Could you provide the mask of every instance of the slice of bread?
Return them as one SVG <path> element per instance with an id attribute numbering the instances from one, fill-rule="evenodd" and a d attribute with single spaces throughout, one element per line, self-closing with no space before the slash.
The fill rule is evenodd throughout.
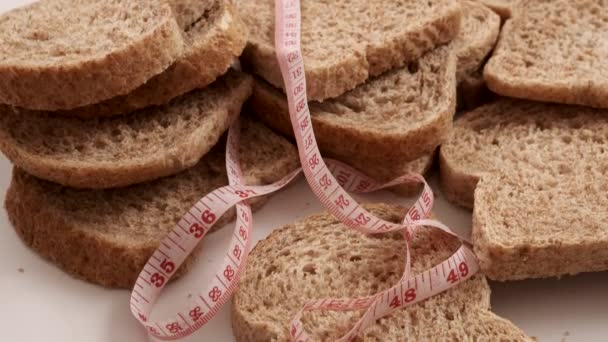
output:
<path id="1" fill-rule="evenodd" d="M 463 10 L 460 30 L 454 42 L 457 52 L 458 61 L 457 68 L 457 82 L 462 82 L 467 76 L 472 74 L 479 70 L 488 55 L 495 45 L 500 29 L 500 17 L 488 8 L 478 3 L 471 1 L 461 1 Z"/>
<path id="2" fill-rule="evenodd" d="M 480 107 L 456 120 L 455 126 L 447 142 L 440 147 L 441 182 L 446 199 L 469 207 L 473 206 L 473 239 L 482 269 L 488 277 L 498 280 L 509 280 L 556 276 L 608 269 L 608 232 L 605 228 L 608 221 L 608 179 L 608 111 L 582 107 L 547 104 L 517 100 L 502 99 L 494 103 Z"/>
<path id="3" fill-rule="evenodd" d="M 521 0 L 476 0 L 491 9 L 500 16 L 503 21 L 511 17 L 515 8 L 520 1 Z"/>
<path id="4" fill-rule="evenodd" d="M 363 84 L 337 98 L 323 102 L 309 102 L 313 126 L 320 149 L 327 155 L 349 163 L 353 160 L 364 158 L 382 161 L 394 159 L 405 161 L 411 161 L 433 152 L 446 136 L 452 124 L 452 120 L 455 109 L 455 88 L 456 59 L 450 44 L 438 48 L 424 55 L 419 61 L 411 63 L 408 67 L 392 70 Z M 263 81 L 256 79 L 250 105 L 263 122 L 286 135 L 293 135 L 285 94 Z M 365 167 L 361 171 L 366 172 Z"/>
<path id="5" fill-rule="evenodd" d="M 196 88 L 203 88 L 225 73 L 230 66 L 242 52 L 247 42 L 247 29 L 234 8 L 227 0 L 202 1 L 184 0 L 171 0 L 171 4 L 178 22 L 183 31 L 186 47 L 184 53 L 166 70 L 131 92 L 125 95 L 114 97 L 103 102 L 58 113 L 64 116 L 75 116 L 85 118 L 110 116 L 128 113 L 152 105 L 161 105 Z"/>
<path id="6" fill-rule="evenodd" d="M 163 0 L 140 1 L 136 0 L 101 1 L 77 0 L 43 0 L 27 6 L 10 11 L 0 16 L 0 102 L 32 109 L 46 110 L 69 109 L 94 103 L 119 95 L 128 93 L 170 66 L 183 53 L 184 43 L 180 29 L 175 20 L 170 6 Z"/>
<path id="7" fill-rule="evenodd" d="M 35 178 L 16 168 L 6 198 L 8 217 L 25 244 L 72 275 L 103 286 L 127 288 L 132 287 L 144 264 L 184 213 L 202 197 L 215 189 L 228 184 L 222 143 L 214 149 L 192 168 L 175 175 L 150 182 L 124 188 L 105 190 L 79 190 L 65 187 Z M 297 152 L 294 146 L 259 123 L 243 120 L 240 153 L 246 184 L 264 184 L 277 181 L 299 166 Z M 231 220 L 234 214 L 233 210 L 228 213 L 214 226 L 214 230 Z M 181 269 L 180 274 L 191 267 L 194 259 L 192 256 Z M 263 199 L 256 198 L 249 201 L 256 208 L 263 204 Z"/>
<path id="8" fill-rule="evenodd" d="M 0 111 L 0 148 L 15 165 L 38 177 L 72 187 L 97 189 L 124 186 L 169 175 L 191 167 L 216 144 L 219 138 L 239 114 L 243 103 L 251 94 L 252 80 L 250 76 L 232 71 L 208 87 L 185 95 L 164 106 L 145 109 L 127 116 L 112 118 L 86 120 L 57 116 L 48 112 L 34 112 L 3 107 Z"/>
<path id="9" fill-rule="evenodd" d="M 364 235 L 347 228 L 329 213 L 322 213 L 301 220 L 277 230 L 264 240 L 258 243 L 251 253 L 239 287 L 233 298 L 232 315 L 233 331 L 237 341 L 289 341 L 289 322 L 308 300 L 330 298 L 349 298 L 371 295 L 387 289 L 398 282 L 404 270 L 405 244 L 401 233 Z M 463 341 L 485 340 L 518 341 L 530 341 L 523 332 L 511 323 L 490 312 L 490 289 L 483 275 L 475 275 L 470 279 L 445 292 L 420 303 L 400 310 L 378 320 L 360 335 L 358 340 L 371 341 L 442 341 L 446 340 Z M 412 250 L 412 273 L 421 272 L 447 259 L 459 246 L 458 240 L 444 233 L 428 228 L 421 228 L 411 246 Z M 362 315 L 364 311 L 324 312 L 305 313 L 303 323 L 314 340 L 333 341 L 347 332 Z M 368 210 L 384 219 L 399 222 L 406 212 L 406 208 L 377 204 L 367 206 Z"/>
<path id="10" fill-rule="evenodd" d="M 378 1 L 359 0 L 355 1 L 302 1 L 302 45 L 307 81 L 308 100 L 321 100 L 336 97 L 365 82 L 368 78 L 379 75 L 393 68 L 405 66 L 436 46 L 453 40 L 458 33 L 461 10 L 458 0 L 434 0 L 430 1 L 412 0 Z M 277 88 L 284 88 L 274 48 L 274 0 L 253 1 L 247 0 L 237 0 L 236 4 L 250 30 L 249 43 L 242 56 L 243 64 Z"/>
<path id="11" fill-rule="evenodd" d="M 497 46 L 484 71 L 484 78 L 492 91 L 505 96 L 541 101 L 583 105 L 601 108 L 608 108 L 608 68 L 606 64 L 608 45 L 606 38 L 608 30 L 608 2 L 588 0 L 579 1 L 561 0 L 523 1 L 518 8 L 517 15 L 505 23 Z"/>

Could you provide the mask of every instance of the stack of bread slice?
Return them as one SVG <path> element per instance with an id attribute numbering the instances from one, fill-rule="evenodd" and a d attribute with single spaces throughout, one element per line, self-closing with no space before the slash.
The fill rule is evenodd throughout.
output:
<path id="1" fill-rule="evenodd" d="M 313 127 L 322 154 L 342 161 L 381 181 L 386 181 L 410 172 L 424 173 L 430 168 L 436 148 L 449 136 L 456 108 L 457 91 L 473 99 L 476 88 L 459 86 L 468 78 L 477 77 L 498 36 L 501 18 L 491 10 L 476 2 L 451 0 L 424 1 L 410 0 L 386 1 L 301 1 L 302 23 L 302 46 Z M 275 232 L 254 249 L 233 304 L 233 330 L 238 341 L 289 340 L 289 321 L 306 301 L 327 297 L 341 298 L 371 295 L 396 283 L 401 275 L 405 250 L 400 234 L 370 237 L 348 230 L 329 214 L 324 213 L 295 223 Z M 489 312 L 488 298 L 489 290 L 483 274 L 428 301 L 394 313 L 379 321 L 360 336 L 360 340 L 400 340 L 409 339 L 432 340 L 529 340 L 519 329 Z M 241 59 L 243 66 L 255 75 L 254 91 L 247 105 L 262 121 L 283 134 L 293 136 L 286 99 L 273 45 L 274 9 L 272 0 L 255 1 L 237 0 L 236 4 L 251 31 L 248 44 Z M 448 239 L 441 233 L 426 229 L 413 244 L 415 249 L 413 254 L 415 271 L 420 272 L 441 261 L 457 244 L 456 239 Z M 364 312 L 324 313 L 304 317 L 307 328 L 312 329 L 315 339 L 335 340 L 352 326 Z M 385 219 L 401 220 L 405 209 L 380 205 L 369 208 Z M 420 189 L 415 184 L 404 184 L 394 189 L 410 196 Z"/>
<path id="2" fill-rule="evenodd" d="M 92 282 L 111 287 L 131 287 L 144 264 L 182 215 L 204 195 L 227 183 L 224 156 L 224 133 L 239 116 L 243 104 L 252 92 L 252 77 L 231 68 L 247 43 L 247 28 L 229 0 L 198 1 L 172 0 L 93 2 L 88 1 L 48 0 L 8 12 L 0 20 L 0 118 L 0 149 L 15 165 L 5 204 L 9 217 L 25 244 L 69 273 Z M 243 118 L 241 156 L 246 182 L 258 184 L 276 181 L 298 166 L 297 152 L 294 145 L 248 117 Z M 263 203 L 262 199 L 251 201 L 254 208 Z M 216 227 L 231 219 L 228 213 Z M 191 258 L 178 274 L 190 267 Z"/>
<path id="3" fill-rule="evenodd" d="M 307 87 L 314 130 L 322 153 L 326 156 L 342 160 L 381 181 L 387 181 L 410 172 L 424 173 L 430 168 L 435 150 L 445 139 L 450 129 L 455 110 L 457 84 L 474 77 L 494 45 L 500 25 L 499 17 L 483 5 L 470 1 L 442 0 L 429 2 L 417 1 L 396 1 L 371 5 L 366 1 L 327 4 L 315 1 L 302 2 L 302 39 L 307 80 Z M 282 85 L 273 48 L 273 1 L 236 1 L 245 21 L 252 29 L 248 43 L 242 58 L 243 65 L 256 75 L 253 95 L 249 106 L 263 122 L 286 135 L 292 134 L 285 94 L 280 89 Z M 411 195 L 418 191 L 418 185 L 404 184 L 393 188 L 403 195 Z M 461 87 L 462 97 L 475 97 L 476 89 L 466 85 Z"/>
<path id="4" fill-rule="evenodd" d="M 494 52 L 484 68 L 483 76 L 491 90 L 504 97 L 467 113 L 457 120 L 453 129 L 440 151 L 441 182 L 446 197 L 453 202 L 473 209 L 473 242 L 483 270 L 490 278 L 502 281 L 560 276 L 585 272 L 608 270 L 608 228 L 608 204 L 606 176 L 608 172 L 608 73 L 603 65 L 607 56 L 608 6 L 606 2 L 588 1 L 548 0 L 519 2 L 512 16 L 504 25 Z"/>

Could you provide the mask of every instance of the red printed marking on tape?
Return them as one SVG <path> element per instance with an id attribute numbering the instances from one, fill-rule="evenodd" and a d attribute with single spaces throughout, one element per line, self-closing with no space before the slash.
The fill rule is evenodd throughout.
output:
<path id="1" fill-rule="evenodd" d="M 328 210 L 350 228 L 365 233 L 382 233 L 399 230 L 404 233 L 407 249 L 404 274 L 399 283 L 388 290 L 370 297 L 347 299 L 328 299 L 312 301 L 306 304 L 293 321 L 290 330 L 292 339 L 300 341 L 311 340 L 300 321 L 303 312 L 314 310 L 354 310 L 367 309 L 365 314 L 341 340 L 351 339 L 380 317 L 441 292 L 473 275 L 478 269 L 474 254 L 464 245 L 449 259 L 430 270 L 411 278 L 409 243 L 420 226 L 435 227 L 454 235 L 448 227 L 437 221 L 428 219 L 434 202 L 432 190 L 421 175 L 410 175 L 382 184 L 340 162 L 322 159 L 313 132 L 306 94 L 306 84 L 300 48 L 300 9 L 298 0 L 276 0 L 276 40 L 277 54 L 285 82 L 291 118 L 303 168 L 294 171 L 276 183 L 263 186 L 249 186 L 244 184 L 238 156 L 240 128 L 237 121 L 229 130 L 226 152 L 226 162 L 229 184 L 206 195 L 185 214 L 151 257 L 138 277 L 131 296 L 131 311 L 152 336 L 165 340 L 174 340 L 188 336 L 206 324 L 229 299 L 235 290 L 246 263 L 251 246 L 252 212 L 247 200 L 253 197 L 265 195 L 281 189 L 303 171 L 314 193 Z M 234 232 L 228 249 L 214 276 L 204 288 L 169 319 L 157 321 L 149 319 L 152 309 L 161 292 L 174 273 L 222 215 L 236 205 L 237 216 Z M 401 224 L 385 221 L 370 213 L 357 203 L 346 191 L 366 193 L 405 182 L 418 182 L 424 184 L 422 193 Z"/>

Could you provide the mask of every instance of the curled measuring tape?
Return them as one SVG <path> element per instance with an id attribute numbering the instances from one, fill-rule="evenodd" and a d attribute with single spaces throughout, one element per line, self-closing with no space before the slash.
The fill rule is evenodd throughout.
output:
<path id="1" fill-rule="evenodd" d="M 435 227 L 455 236 L 448 227 L 437 221 L 428 219 L 434 202 L 432 191 L 422 176 L 416 175 L 403 176 L 387 183 L 381 184 L 340 162 L 322 159 L 314 136 L 306 94 L 306 84 L 300 46 L 300 4 L 298 0 L 275 0 L 276 21 L 275 44 L 287 95 L 291 119 L 303 168 L 294 171 L 276 183 L 263 186 L 249 186 L 243 183 L 238 154 L 240 130 L 238 120 L 229 130 L 226 151 L 226 165 L 228 172 L 229 185 L 215 190 L 201 199 L 183 216 L 146 263 L 135 284 L 131 296 L 131 311 L 151 335 L 163 340 L 174 340 L 188 336 L 206 324 L 230 298 L 244 269 L 251 245 L 252 221 L 251 209 L 247 202 L 249 198 L 269 194 L 282 188 L 303 171 L 314 193 L 328 210 L 350 228 L 369 234 L 402 231 L 405 237 L 407 252 L 404 275 L 398 284 L 374 296 L 350 299 L 327 299 L 311 301 L 298 313 L 292 322 L 290 331 L 293 341 L 311 341 L 300 320 L 303 311 L 324 310 L 366 310 L 365 314 L 341 340 L 350 340 L 378 318 L 446 290 L 473 275 L 478 269 L 475 256 L 465 244 L 447 260 L 432 269 L 412 277 L 410 261 L 409 244 L 419 226 Z M 236 205 L 237 215 L 234 232 L 227 252 L 215 275 L 198 295 L 193 297 L 170 319 L 159 321 L 150 320 L 150 313 L 165 285 L 222 214 Z M 366 193 L 404 182 L 419 182 L 424 185 L 422 193 L 401 224 L 385 221 L 369 213 L 350 196 L 347 191 Z"/>

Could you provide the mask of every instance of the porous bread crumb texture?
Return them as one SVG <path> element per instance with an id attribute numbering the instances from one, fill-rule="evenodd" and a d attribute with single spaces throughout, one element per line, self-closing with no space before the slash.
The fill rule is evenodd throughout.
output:
<path id="1" fill-rule="evenodd" d="M 561 0 L 540 0 L 538 1 L 524 1 L 519 5 L 517 15 L 505 23 L 495 51 L 485 67 L 484 76 L 489 88 L 496 93 L 506 96 L 540 101 L 582 105 L 603 108 L 608 108 L 608 69 L 605 62 L 608 50 L 608 42 L 606 35 L 608 28 L 608 2 L 588 0 L 577 1 Z"/>
<path id="2" fill-rule="evenodd" d="M 472 74 L 479 70 L 488 55 L 493 48 L 498 37 L 500 29 L 500 17 L 488 8 L 478 3 L 471 1 L 461 1 L 463 10 L 460 30 L 453 43 L 455 47 L 458 60 L 457 65 L 457 83 L 462 82 L 467 76 Z"/>
<path id="3" fill-rule="evenodd" d="M 503 99 L 465 114 L 457 120 L 448 140 L 440 149 L 441 184 L 447 200 L 473 208 L 473 237 L 475 248 L 485 274 L 494 280 L 510 280 L 556 276 L 608 269 L 608 231 L 605 224 L 608 220 L 608 180 L 608 117 L 606 111 L 582 107 L 547 104 L 517 100 Z"/>
<path id="4" fill-rule="evenodd" d="M 315 135 L 321 151 L 346 162 L 363 157 L 383 161 L 391 159 L 411 161 L 433 152 L 446 136 L 452 124 L 452 119 L 455 109 L 455 87 L 456 59 L 450 44 L 438 48 L 428 53 L 420 60 L 409 64 L 406 68 L 392 70 L 365 83 L 335 99 L 309 103 Z M 256 79 L 250 105 L 263 122 L 286 135 L 293 135 L 285 94 L 261 80 Z"/>
<path id="5" fill-rule="evenodd" d="M 168 68 L 128 94 L 114 97 L 103 102 L 66 111 L 61 111 L 57 114 L 65 116 L 86 118 L 114 116 L 131 112 L 152 105 L 161 105 L 196 88 L 202 88 L 208 85 L 225 73 L 242 52 L 247 42 L 247 28 L 236 12 L 235 8 L 226 0 L 205 1 L 183 0 L 171 0 L 171 4 L 178 22 L 182 30 L 186 45 L 184 53 Z"/>
<path id="6" fill-rule="evenodd" d="M 461 13 L 460 3 L 455 0 L 441 0 L 423 1 L 419 0 L 375 1 L 359 0 L 355 1 L 340 0 L 336 1 L 302 1 L 302 47 L 307 79 L 307 93 L 309 100 L 322 100 L 338 96 L 364 82 L 369 78 L 395 68 L 407 65 L 438 45 L 452 41 L 458 32 Z M 274 48 L 274 0 L 255 1 L 239 0 L 235 2 L 250 30 L 250 38 L 242 58 L 244 65 L 276 87 L 283 88 L 283 83 Z"/>
<path id="7" fill-rule="evenodd" d="M 35 178 L 16 168 L 5 201 L 9 219 L 24 242 L 36 252 L 56 264 L 65 271 L 79 278 L 108 287 L 131 288 L 147 260 L 185 212 L 203 196 L 228 183 L 225 166 L 223 145 L 216 147 L 194 167 L 173 176 L 125 188 L 105 190 L 79 190 L 65 187 Z M 246 184 L 265 184 L 277 181 L 298 166 L 297 152 L 294 146 L 258 123 L 244 120 L 240 152 Z M 232 208 L 211 230 L 220 228 L 235 216 Z M 191 256 L 177 275 L 183 274 L 193 264 L 195 256 Z M 255 198 L 249 201 L 257 209 L 265 202 L 265 198 Z"/>
<path id="8" fill-rule="evenodd" d="M 126 94 L 169 67 L 183 52 L 184 42 L 179 28 L 173 16 L 170 6 L 161 0 L 141 1 L 129 0 L 95 1 L 79 0 L 44 0 L 11 11 L 0 16 L 0 102 L 32 109 L 45 110 L 69 109 L 94 103 L 119 95 Z"/>
<path id="9" fill-rule="evenodd" d="M 327 212 L 309 217 L 275 231 L 266 239 L 258 243 L 252 252 L 240 285 L 233 298 L 232 313 L 233 330 L 237 341 L 289 341 L 289 322 L 307 301 L 329 297 L 340 298 L 372 295 L 397 283 L 404 271 L 405 245 L 401 234 L 364 235 L 348 229 Z M 471 279 L 444 293 L 380 319 L 356 339 L 365 341 L 410 340 L 472 341 L 482 339 L 501 339 L 513 341 L 529 340 L 521 331 L 509 322 L 499 318 L 489 311 L 490 290 L 483 275 L 476 275 Z M 421 228 L 411 246 L 413 272 L 418 273 L 435 265 L 449 257 L 458 247 L 458 240 L 430 228 Z M 304 314 L 302 321 L 314 340 L 333 341 L 348 331 L 362 315 L 362 311 L 350 312 L 317 312 Z M 404 208 L 385 205 L 366 205 L 369 210 L 387 220 L 398 222 L 406 212 Z"/>
<path id="10" fill-rule="evenodd" d="M 503 21 L 511 17 L 516 7 L 522 0 L 475 0 L 481 3 L 491 9 L 499 15 Z"/>
<path id="11" fill-rule="evenodd" d="M 191 167 L 216 144 L 219 138 L 239 114 L 243 103 L 251 94 L 252 80 L 250 76 L 234 71 L 226 75 L 209 87 L 185 95 L 163 106 L 147 108 L 127 116 L 87 120 L 57 116 L 51 113 L 17 110 L 6 106 L 2 108 L 0 118 L 0 148 L 14 164 L 35 176 L 72 187 L 97 189 L 124 186 L 169 175 Z"/>

